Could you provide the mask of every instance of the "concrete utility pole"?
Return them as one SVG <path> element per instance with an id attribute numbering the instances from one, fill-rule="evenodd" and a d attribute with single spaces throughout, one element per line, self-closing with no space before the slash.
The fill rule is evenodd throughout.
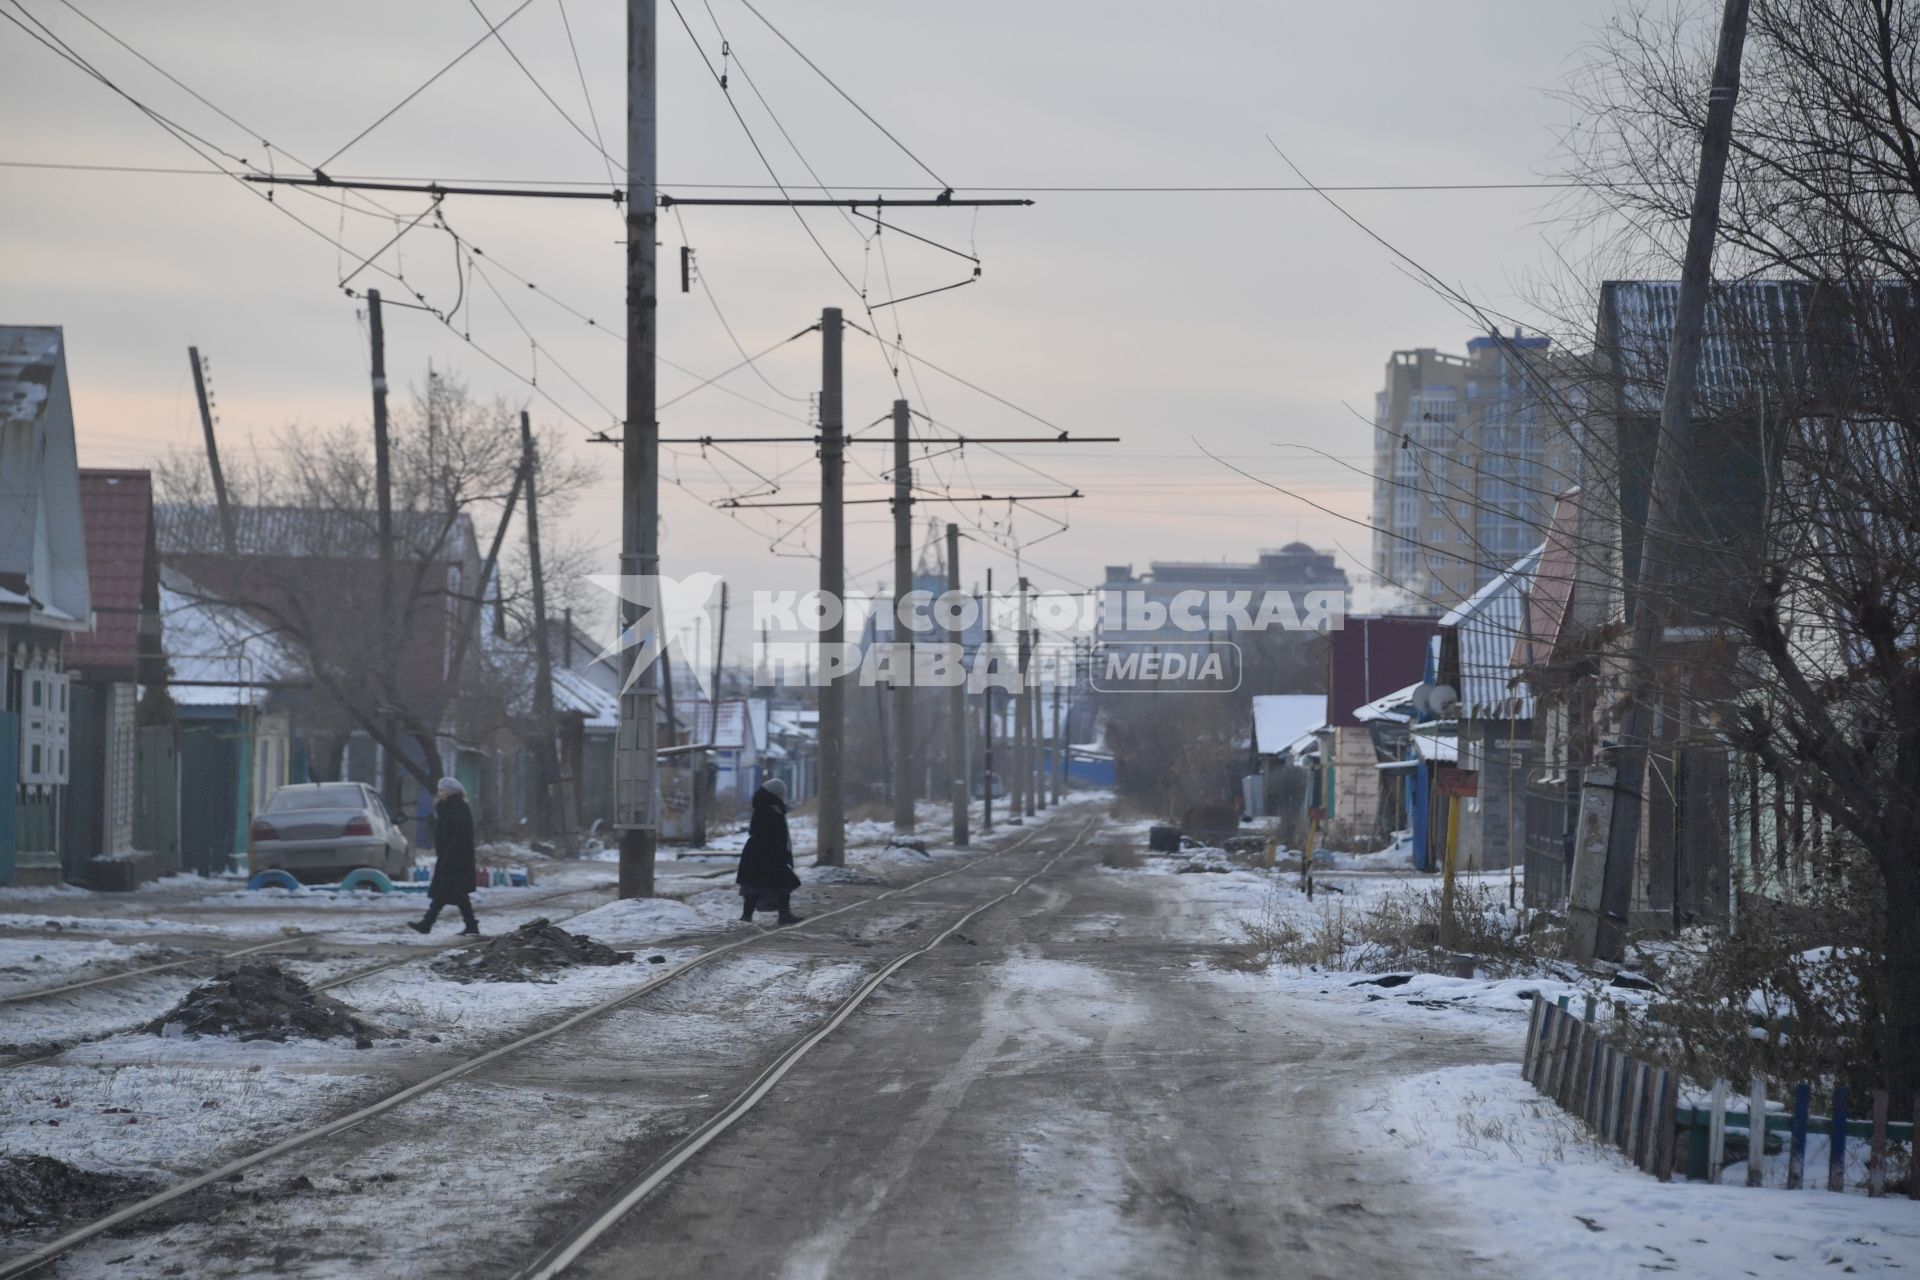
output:
<path id="1" fill-rule="evenodd" d="M 204 368 L 198 349 L 190 346 L 189 351 L 195 390 L 203 431 L 203 438 L 221 526 L 225 552 L 230 559 L 238 554 L 236 530 L 216 441 L 210 401 L 205 383 Z"/>
<path id="2" fill-rule="evenodd" d="M 1029 813 L 1047 809 L 1045 736 L 1041 728 L 1043 700 L 1036 686 L 1030 694 L 1029 758 L 1032 769 L 1032 778 L 1029 793 Z M 1031 628 L 1030 659 L 1036 678 L 1041 672 L 1040 634 L 1039 627 Z"/>
<path id="3" fill-rule="evenodd" d="M 657 198 L 655 189 L 657 133 L 655 0 L 628 0 L 628 133 L 626 190 L 627 344 L 625 419 L 622 436 L 622 578 L 651 580 L 659 572 L 658 525 L 658 424 L 655 417 L 656 277 Z M 633 682 L 621 698 L 616 754 L 616 825 L 620 830 L 619 897 L 653 897 L 659 802 L 656 710 L 657 666 L 633 672 L 645 647 L 633 642 L 644 629 L 655 631 L 662 649 L 667 641 L 658 592 L 649 592 L 645 607 L 621 596 L 624 678 Z"/>
<path id="4" fill-rule="evenodd" d="M 820 397 L 821 469 L 819 590 L 830 620 L 821 633 L 822 670 L 826 678 L 818 693 L 818 729 L 820 745 L 817 853 L 817 865 L 841 866 L 845 857 L 845 781 L 844 766 L 845 688 L 838 678 L 845 638 L 843 459 L 845 441 L 842 376 L 842 311 L 830 306 L 822 311 L 822 375 Z"/>
<path id="5" fill-rule="evenodd" d="M 1065 769 L 1065 752 L 1066 734 L 1061 715 L 1061 685 L 1057 663 L 1052 691 L 1052 789 L 1052 801 L 1055 806 L 1061 804 Z"/>
<path id="6" fill-rule="evenodd" d="M 1674 322 L 1639 562 L 1633 592 L 1633 620 L 1623 701 L 1624 712 L 1612 770 L 1594 769 L 1584 789 L 1569 892 L 1568 953 L 1575 961 L 1619 960 L 1624 957 L 1633 872 L 1641 831 L 1641 813 L 1652 721 L 1657 642 L 1672 612 L 1671 601 L 1662 597 L 1681 547 L 1677 512 L 1682 504 L 1693 411 L 1723 180 L 1729 150 L 1748 12 L 1748 0 L 1725 0 L 1717 55 L 1701 146 L 1701 154 Z"/>
<path id="7" fill-rule="evenodd" d="M 1026 682 L 1030 656 L 1030 636 L 1028 612 L 1028 580 L 1023 576 L 1018 579 L 1017 656 L 1018 690 L 1014 698 L 1012 731 L 1013 777 L 1009 806 L 1011 823 L 1018 824 L 1033 813 L 1029 792 L 1030 782 L 1029 741 L 1029 696 Z"/>
<path id="8" fill-rule="evenodd" d="M 371 289 L 366 294 L 368 306 L 377 511 L 377 543 L 380 578 L 378 633 L 380 653 L 392 655 L 396 641 L 393 611 L 393 535 L 389 428 L 382 305 L 379 291 Z M 391 812 L 404 812 L 399 803 L 399 763 L 390 749 L 383 749 L 381 791 Z M 389 720 L 387 738 L 393 739 Z"/>
<path id="9" fill-rule="evenodd" d="M 967 790 L 968 762 L 967 744 L 966 689 L 964 677 L 950 688 L 949 695 L 949 753 L 952 777 L 950 801 L 953 815 L 953 842 L 957 848 L 969 845 L 969 798 Z M 958 524 L 949 522 L 945 527 L 947 591 L 955 598 L 960 593 L 959 534 Z M 964 631 L 956 628 L 949 636 L 949 644 L 964 645 Z"/>
<path id="10" fill-rule="evenodd" d="M 993 827 L 994 744 L 993 681 L 982 680 L 982 737 L 984 753 L 983 770 L 983 809 L 982 828 L 984 834 L 991 834 Z M 983 642 L 975 664 L 991 663 L 994 639 L 992 609 L 993 605 L 992 570 L 989 566 L 986 571 L 985 602 L 981 615 L 983 622 Z"/>
<path id="11" fill-rule="evenodd" d="M 897 673 L 903 667 L 903 643 L 905 680 L 896 677 L 893 688 L 893 802 L 895 835 L 914 834 L 915 810 L 913 695 L 913 649 L 910 633 L 900 615 L 901 604 L 912 590 L 912 525 L 911 418 L 907 400 L 893 401 L 894 457 L 894 589 L 893 606 L 894 666 Z"/>
<path id="12" fill-rule="evenodd" d="M 551 646 L 549 638 L 537 506 L 538 476 L 537 456 L 528 411 L 521 411 L 522 468 L 526 479 L 526 522 L 533 611 L 533 633 L 536 669 L 532 700 L 534 717 L 540 735 L 536 756 L 539 773 L 539 810 L 536 820 L 545 831 L 559 829 L 565 837 L 564 822 L 557 821 L 559 772 L 555 741 Z"/>

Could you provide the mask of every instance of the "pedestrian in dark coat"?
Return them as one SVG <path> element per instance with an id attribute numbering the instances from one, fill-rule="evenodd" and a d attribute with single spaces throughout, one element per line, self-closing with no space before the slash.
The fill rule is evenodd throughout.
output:
<path id="1" fill-rule="evenodd" d="M 742 921 L 751 921 L 756 909 L 775 909 L 780 924 L 793 924 L 801 921 L 790 909 L 791 892 L 801 885 L 795 867 L 787 819 L 786 784 L 778 778 L 770 780 L 753 793 L 749 834 L 740 858 L 736 879 L 743 902 Z"/>
<path id="2" fill-rule="evenodd" d="M 429 906 L 423 920 L 409 923 L 409 927 L 422 934 L 430 932 L 443 908 L 449 905 L 457 907 L 464 922 L 463 935 L 478 935 L 480 931 L 470 896 L 477 886 L 476 848 L 473 816 L 462 785 L 456 778 L 444 777 L 438 784 L 433 822 L 436 861 L 429 885 Z"/>

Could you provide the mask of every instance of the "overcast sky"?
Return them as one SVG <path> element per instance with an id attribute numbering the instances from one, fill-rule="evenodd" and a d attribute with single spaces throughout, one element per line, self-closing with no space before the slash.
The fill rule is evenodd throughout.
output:
<path id="1" fill-rule="evenodd" d="M 1298 538 L 1366 560 L 1370 430 L 1363 420 L 1394 348 L 1463 349 L 1470 325 L 1408 278 L 1386 251 L 1309 193 L 1061 193 L 1070 186 L 1247 186 L 1291 182 L 1267 133 L 1321 184 L 1526 182 L 1550 174 L 1565 109 L 1550 98 L 1611 2 L 1138 3 L 1128 0 L 985 0 L 956 4 L 756 0 L 762 12 L 959 194 L 1034 194 L 1032 209 L 901 211 L 902 226 L 979 254 L 980 282 L 875 314 L 916 353 L 1075 433 L 1123 436 L 1122 445 L 974 451 L 922 465 L 919 475 L 956 493 L 1085 491 L 1008 519 L 1005 504 L 924 507 L 1031 546 L 1028 568 L 1040 586 L 1094 583 L 1106 563 L 1241 557 Z M 367 422 L 366 338 L 356 302 L 341 294 L 342 252 L 224 177 L 8 169 L 0 179 L 0 321 L 64 325 L 83 465 L 142 465 L 198 435 L 185 347 L 197 343 L 213 364 L 224 450 L 242 452 L 287 423 Z M 606 165 L 496 43 L 485 45 L 330 164 L 326 159 L 486 30 L 469 0 L 283 5 L 73 0 L 80 10 L 246 126 L 243 131 L 146 67 L 58 0 L 21 1 L 127 92 L 250 163 L 316 164 L 343 175 L 607 182 Z M 733 47 L 732 96 L 784 181 L 809 181 L 741 75 L 743 67 L 822 180 L 852 193 L 932 181 L 795 57 L 739 0 L 680 0 L 701 49 L 661 6 L 660 185 L 693 195 L 695 183 L 765 183 L 766 175 L 699 54 L 720 62 L 721 28 Z M 463 330 L 520 375 L 536 373 L 524 324 L 541 345 L 538 385 L 589 429 L 612 428 L 622 400 L 622 344 L 561 307 L 622 326 L 621 222 L 611 203 L 452 198 L 446 219 L 483 251 L 505 303 L 479 280 Z M 1499 311 L 1530 318 L 1528 278 L 1554 261 L 1550 195 L 1537 190 L 1341 195 L 1370 226 Z M 111 90 L 0 23 L 2 160 L 204 168 L 201 161 Z M 704 279 L 747 351 L 771 345 L 837 304 L 866 324 L 860 302 L 786 209 L 683 211 Z M 713 569 L 743 587 L 811 585 L 813 562 L 768 552 L 785 511 L 729 516 L 705 504 L 810 458 L 810 448 L 785 445 L 666 462 L 687 485 L 664 489 L 663 572 Z M 819 361 L 809 338 L 724 381 L 755 404 L 709 388 L 662 412 L 665 433 L 800 434 Z M 402 310 L 387 321 L 393 380 L 423 386 L 428 362 L 519 401 L 578 440 L 586 430 L 428 315 Z M 830 211 L 810 220 L 828 254 L 875 302 L 964 279 L 967 262 L 889 233 L 885 260 Z M 600 133 L 624 157 L 624 7 L 610 0 L 565 4 Z M 678 221 L 662 218 L 661 355 L 707 376 L 739 359 L 703 292 L 677 293 Z M 589 135 L 594 131 L 557 0 L 534 0 L 502 32 L 534 76 Z M 905 392 L 941 422 L 974 434 L 1037 434 L 1039 425 L 922 366 Z M 422 228 L 381 259 L 442 306 L 458 294 L 449 237 Z M 847 419 L 855 427 L 886 414 L 896 391 L 873 342 L 849 333 Z M 578 443 L 605 476 L 564 518 L 613 557 L 618 535 L 617 452 Z M 394 234 L 393 222 L 285 191 L 283 208 L 366 254 Z M 884 505 L 849 508 L 848 572 L 862 586 L 879 580 L 891 546 Z M 1338 513 L 1251 484 L 1204 457 L 1196 441 Z M 1013 575 L 1012 557 L 975 544 L 965 577 Z M 818 472 L 799 464 L 781 497 L 812 498 Z M 425 198 L 400 194 L 381 201 L 410 220 Z M 663 367 L 662 402 L 695 381 Z M 858 462 L 878 473 L 887 451 L 867 445 Z M 815 543 L 803 529 L 780 549 L 805 554 Z M 860 497 L 886 493 L 856 465 Z M 513 3 L 479 0 L 495 19 Z"/>

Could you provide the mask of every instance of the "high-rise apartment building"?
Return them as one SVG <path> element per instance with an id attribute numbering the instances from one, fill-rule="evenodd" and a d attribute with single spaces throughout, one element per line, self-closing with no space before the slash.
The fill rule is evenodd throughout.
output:
<path id="1" fill-rule="evenodd" d="M 1569 415 L 1572 383 L 1545 336 L 1512 335 L 1470 338 L 1464 357 L 1427 349 L 1396 351 L 1386 366 L 1385 386 L 1376 396 L 1372 566 L 1378 583 L 1406 591 L 1410 608 L 1446 608 L 1470 596 L 1542 540 L 1556 495 L 1577 482 L 1576 428 Z"/>

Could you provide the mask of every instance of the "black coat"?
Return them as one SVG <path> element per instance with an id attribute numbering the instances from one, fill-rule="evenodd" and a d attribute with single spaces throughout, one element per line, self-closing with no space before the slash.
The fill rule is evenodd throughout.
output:
<path id="1" fill-rule="evenodd" d="M 755 890 L 788 891 L 799 887 L 800 881 L 793 868 L 793 855 L 784 802 L 762 787 L 752 796 L 752 813 L 748 837 L 740 858 L 736 881 L 741 886 Z"/>
<path id="2" fill-rule="evenodd" d="M 465 795 L 453 794 L 436 801 L 434 824 L 436 862 L 429 885 L 430 898 L 447 899 L 471 893 L 477 886 L 476 852 L 473 816 Z"/>

